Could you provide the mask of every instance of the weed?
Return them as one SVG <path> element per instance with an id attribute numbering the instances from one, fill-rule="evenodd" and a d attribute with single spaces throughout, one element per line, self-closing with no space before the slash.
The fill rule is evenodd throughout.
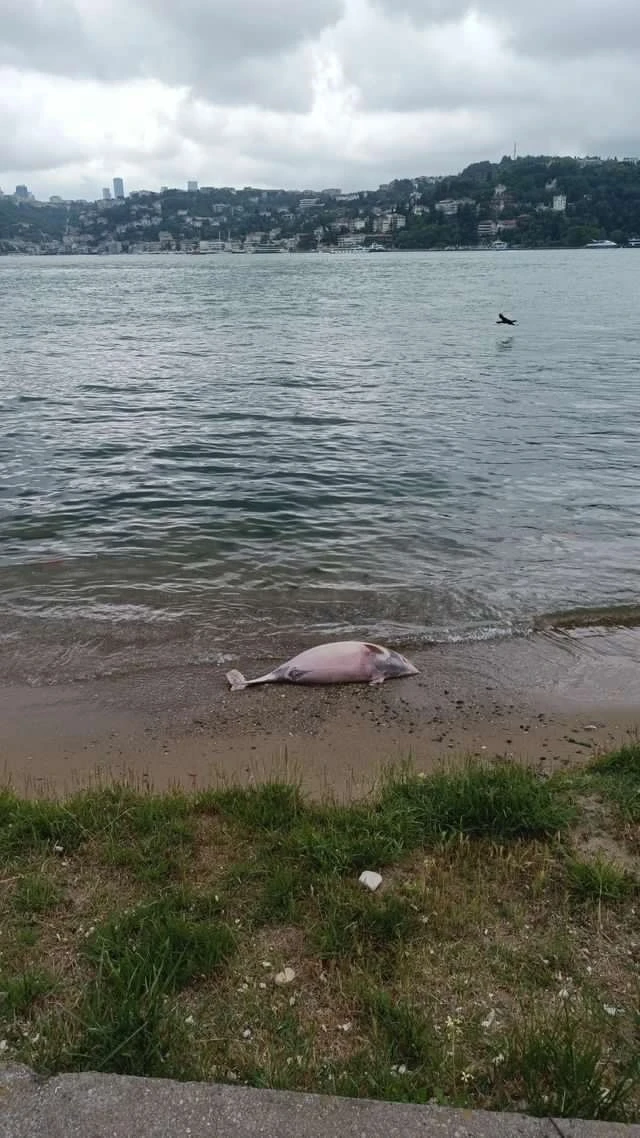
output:
<path id="1" fill-rule="evenodd" d="M 281 923 L 290 924 L 302 919 L 301 900 L 311 887 L 305 875 L 300 873 L 296 867 L 286 864 L 279 864 L 267 865 L 264 875 L 261 892 L 254 909 L 254 920 L 260 924 L 270 924 Z"/>
<path id="2" fill-rule="evenodd" d="M 627 1104 L 640 1083 L 640 1056 L 633 1052 L 616 1068 L 609 1057 L 599 1018 L 584 1008 L 573 1008 L 565 1001 L 552 1016 L 546 1019 L 538 1015 L 524 1015 L 503 1043 L 502 1050 L 506 1059 L 498 1077 L 503 1083 L 503 1106 L 512 1103 L 514 1097 L 525 1099 L 527 1111 L 535 1115 L 626 1120 Z"/>
<path id="3" fill-rule="evenodd" d="M 424 780 L 413 777 L 389 784 L 383 793 L 382 808 L 394 806 L 399 814 L 401 808 L 413 815 L 423 841 L 432 841 L 460 834 L 475 838 L 488 837 L 502 842 L 522 838 L 547 838 L 566 828 L 572 816 L 572 810 L 562 796 L 528 768 L 505 762 L 491 767 L 469 765 L 459 773 L 435 775 Z"/>
<path id="4" fill-rule="evenodd" d="M 622 747 L 618 750 L 595 760 L 587 770 L 591 778 L 595 778 L 600 788 L 617 806 L 624 821 L 635 824 L 640 823 L 640 743 L 633 743 Z"/>
<path id="5" fill-rule="evenodd" d="M 72 1047 L 68 1062 L 76 1069 L 86 1069 L 87 1065 L 99 1070 L 142 1075 L 172 1074 L 176 1077 L 186 1077 L 194 1070 L 179 1042 L 184 1035 L 184 1026 L 171 1007 L 168 997 L 197 978 L 209 976 L 224 965 L 235 951 L 235 939 L 230 930 L 215 917 L 217 902 L 212 898 L 192 897 L 176 893 L 107 921 L 94 932 L 85 947 L 86 954 L 96 967 L 95 975 L 87 990 L 80 1014 L 81 1035 Z M 168 1055 L 174 1056 L 168 1068 Z"/>
<path id="6" fill-rule="evenodd" d="M 0 976 L 0 1021 L 7 1020 L 9 1016 L 22 1016 L 28 1013 L 37 1000 L 53 991 L 55 987 L 55 981 L 50 975 L 43 971 L 33 971 L 27 970 L 15 976 Z"/>
<path id="7" fill-rule="evenodd" d="M 19 881 L 13 893 L 12 902 L 13 908 L 19 913 L 27 915 L 46 912 L 60 904 L 62 897 L 62 893 L 59 887 L 49 878 L 45 876 L 25 875 Z"/>
<path id="8" fill-rule="evenodd" d="M 379 896 L 365 893 L 355 886 L 328 879 L 318 886 L 315 898 L 315 917 L 311 915 L 311 937 L 323 959 L 346 957 L 355 958 L 377 955 L 381 962 L 391 953 L 416 935 L 420 927 L 418 912 L 405 897 L 391 894 Z"/>
<path id="9" fill-rule="evenodd" d="M 235 938 L 227 926 L 216 920 L 203 917 L 207 910 L 207 901 L 191 901 L 180 893 L 140 907 L 111 920 L 96 929 L 87 943 L 85 950 L 90 960 L 99 965 L 102 982 L 131 995 L 135 992 L 142 995 L 160 986 L 164 993 L 181 988 L 196 976 L 209 974 L 230 958 L 235 948 Z"/>
<path id="10" fill-rule="evenodd" d="M 78 819 L 68 807 L 63 804 L 46 800 L 21 800 L 9 790 L 0 790 L 0 863 L 7 863 L 15 858 L 28 856 L 34 851 L 50 851 L 55 845 L 67 853 L 78 847 L 84 836 L 82 827 Z"/>
<path id="11" fill-rule="evenodd" d="M 362 1001 L 364 1010 L 374 1033 L 374 1040 L 382 1043 L 389 1054 L 391 1065 L 395 1064 L 415 1068 L 427 1063 L 434 1067 L 438 1048 L 435 1044 L 436 1038 L 433 1022 L 425 1017 L 425 1013 L 404 999 L 394 999 L 385 990 L 376 990 L 372 992 L 365 992 Z"/>
<path id="12" fill-rule="evenodd" d="M 224 816 L 238 821 L 252 831 L 283 832 L 289 831 L 304 810 L 300 791 L 297 786 L 275 782 L 270 782 L 261 786 L 245 788 L 237 787 L 222 791 L 206 791 L 198 795 L 195 801 L 196 809 L 203 813 L 220 813 Z"/>
<path id="13" fill-rule="evenodd" d="M 575 858 L 568 859 L 566 866 L 567 881 L 570 893 L 576 900 L 583 903 L 620 902 L 638 892 L 640 886 L 635 877 L 627 871 L 619 868 L 601 856 L 591 861 L 586 861 Z"/>

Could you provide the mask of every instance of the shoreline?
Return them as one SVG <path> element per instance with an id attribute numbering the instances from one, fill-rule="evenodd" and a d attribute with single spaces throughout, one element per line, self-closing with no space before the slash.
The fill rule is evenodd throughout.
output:
<path id="1" fill-rule="evenodd" d="M 367 793 L 384 767 L 410 758 L 418 770 L 432 770 L 442 763 L 467 757 L 511 757 L 550 772 L 584 761 L 590 752 L 620 745 L 640 730 L 640 628 L 601 629 L 536 633 L 528 637 L 442 645 L 410 654 L 421 674 L 373 688 L 358 685 L 312 688 L 276 684 L 231 694 L 224 679 L 225 667 L 200 666 L 61 685 L 34 687 L 6 684 L 0 687 L 0 781 L 26 794 L 66 794 L 97 782 L 123 781 L 161 791 L 175 785 L 188 790 L 228 781 L 243 783 L 277 777 L 295 778 L 311 796 L 355 797 Z M 242 659 L 238 666 L 253 675 L 253 661 Z"/>

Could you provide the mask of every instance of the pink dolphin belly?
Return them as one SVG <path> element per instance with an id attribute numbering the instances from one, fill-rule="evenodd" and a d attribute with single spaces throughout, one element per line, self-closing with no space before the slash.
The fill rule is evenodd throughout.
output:
<path id="1" fill-rule="evenodd" d="M 306 683 L 321 684 L 370 681 L 376 675 L 376 662 L 378 654 L 374 647 L 356 641 L 316 646 L 301 653 L 282 667 L 283 677 L 297 683 Z"/>

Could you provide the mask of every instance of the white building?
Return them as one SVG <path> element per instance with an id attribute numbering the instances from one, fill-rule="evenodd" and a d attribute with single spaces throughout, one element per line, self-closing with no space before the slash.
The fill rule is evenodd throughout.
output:
<path id="1" fill-rule="evenodd" d="M 226 247 L 224 241 L 220 240 L 199 240 L 199 250 L 201 254 L 211 254 L 224 252 Z"/>
<path id="2" fill-rule="evenodd" d="M 446 216 L 452 216 L 457 214 L 459 205 L 458 200 L 448 199 L 443 199 L 435 203 L 435 210 Z"/>
<path id="3" fill-rule="evenodd" d="M 403 228 L 407 225 L 405 215 L 392 212 L 388 212 L 374 219 L 373 229 L 375 233 L 382 234 L 390 233 Z"/>
<path id="4" fill-rule="evenodd" d="M 553 197 L 553 201 L 552 208 L 554 212 L 565 212 L 567 203 L 567 198 L 565 194 L 555 194 Z"/>
<path id="5" fill-rule="evenodd" d="M 493 220 L 485 220 L 478 224 L 477 229 L 478 237 L 495 237 L 498 228 L 497 223 Z"/>

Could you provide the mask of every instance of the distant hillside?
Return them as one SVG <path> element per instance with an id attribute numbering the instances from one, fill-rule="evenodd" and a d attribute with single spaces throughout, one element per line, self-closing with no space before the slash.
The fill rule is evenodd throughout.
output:
<path id="1" fill-rule="evenodd" d="M 640 234 L 640 160 L 579 159 L 538 156 L 474 163 L 457 175 L 397 180 L 373 190 L 343 194 L 336 190 L 312 192 L 204 187 L 196 191 L 137 192 L 120 201 L 39 202 L 0 196 L 0 253 L 114 253 L 179 251 L 188 252 L 295 250 L 337 247 L 348 250 L 372 244 L 406 250 L 484 246 L 499 240 L 517 248 L 583 247 L 589 240 L 606 238 L 622 245 Z"/>

